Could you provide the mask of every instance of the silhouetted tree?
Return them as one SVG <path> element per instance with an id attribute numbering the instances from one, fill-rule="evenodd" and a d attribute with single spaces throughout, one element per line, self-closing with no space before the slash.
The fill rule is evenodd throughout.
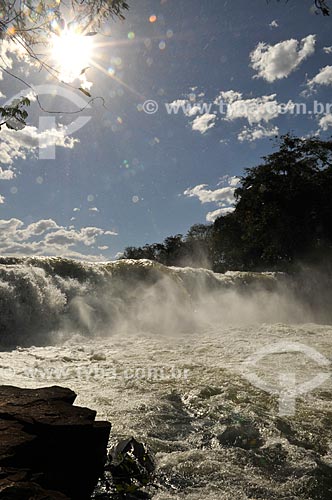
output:
<path id="1" fill-rule="evenodd" d="M 330 8 L 328 4 L 328 0 L 313 0 L 315 6 L 318 12 L 320 12 L 325 16 L 329 16 L 330 14 Z M 287 3 L 290 0 L 283 0 L 284 1 Z M 277 0 L 280 2 L 281 0 Z"/>
<path id="2" fill-rule="evenodd" d="M 237 201 L 234 212 L 215 221 L 214 228 L 215 262 L 216 267 L 224 265 L 229 268 L 255 269 L 276 267 L 281 268 L 297 259 L 305 258 L 320 249 L 328 250 L 332 248 L 332 141 L 323 141 L 317 138 L 301 139 L 287 135 L 282 137 L 279 150 L 264 158 L 264 164 L 248 169 L 235 193 Z"/>
<path id="3" fill-rule="evenodd" d="M 127 247 L 120 259 L 148 259 L 153 260 L 165 265 L 172 266 L 209 267 L 212 260 L 212 225 L 197 224 L 192 226 L 185 237 L 181 234 L 165 238 L 164 243 L 159 243 L 147 244 L 142 247 Z"/>
<path id="4" fill-rule="evenodd" d="M 168 265 L 202 267 L 213 267 L 215 271 L 241 270 L 285 269 L 299 259 L 306 259 L 325 254 L 332 255 L 332 140 L 324 141 L 317 138 L 301 139 L 288 135 L 280 137 L 279 150 L 265 157 L 261 165 L 247 169 L 235 193 L 236 202 L 233 212 L 217 219 L 213 225 L 196 224 L 191 227 L 185 237 L 180 234 L 166 238 L 162 244 L 153 244 L 138 248 L 130 247 L 125 250 L 123 257 L 135 259 L 146 258 Z"/>
<path id="5" fill-rule="evenodd" d="M 330 7 L 327 5 L 327 1 L 325 0 L 315 0 L 315 4 L 316 8 L 322 12 L 324 16 L 329 16 L 330 14 Z"/>

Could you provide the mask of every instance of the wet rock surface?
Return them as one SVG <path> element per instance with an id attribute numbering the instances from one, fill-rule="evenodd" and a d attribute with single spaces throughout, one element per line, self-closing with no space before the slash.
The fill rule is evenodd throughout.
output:
<path id="1" fill-rule="evenodd" d="M 58 386 L 33 390 L 7 386 L 0 386 L 0 499 L 5 499 L 64 500 L 68 498 L 83 500 L 89 498 L 99 477 L 103 473 L 111 424 L 107 422 L 95 422 L 96 412 L 86 408 L 72 406 L 77 395 L 72 391 Z"/>
<path id="2" fill-rule="evenodd" d="M 252 425 L 246 424 L 236 425 L 228 426 L 225 431 L 218 436 L 219 443 L 225 446 L 233 446 L 238 447 L 249 450 L 247 449 L 259 448 L 263 443 L 259 430 Z"/>

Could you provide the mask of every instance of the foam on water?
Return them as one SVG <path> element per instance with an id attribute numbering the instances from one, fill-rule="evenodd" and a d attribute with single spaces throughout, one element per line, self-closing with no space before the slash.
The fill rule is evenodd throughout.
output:
<path id="1" fill-rule="evenodd" d="M 211 500 L 257 499 L 288 500 L 326 500 L 331 497 L 332 435 L 331 378 L 327 378 L 320 386 L 296 398 L 295 415 L 279 416 L 279 398 L 251 384 L 243 375 L 243 362 L 264 348 L 278 344 L 298 344 L 332 359 L 332 326 L 305 322 L 312 314 L 285 285 L 283 276 L 275 274 L 231 273 L 221 276 L 205 270 L 167 268 L 145 261 L 96 264 L 85 264 L 59 259 L 3 259 L 0 271 L 1 339 L 8 349 L 0 352 L 0 383 L 29 387 L 37 387 L 57 384 L 71 388 L 78 393 L 77 403 L 98 410 L 98 418 L 110 420 L 113 424 L 112 441 L 132 435 L 148 444 L 156 456 L 158 489 L 153 490 L 154 500 L 197 500 L 205 497 Z M 289 352 L 266 355 L 255 368 L 255 373 L 278 389 L 280 376 L 296 376 L 297 385 L 310 380 L 323 371 L 329 374 L 330 366 L 318 366 L 302 352 Z M 263 442 L 262 447 L 250 449 L 221 445 L 218 438 L 228 425 L 253 425 L 259 429 Z M 21 347 L 9 349 L 10 342 Z"/>
<path id="2" fill-rule="evenodd" d="M 329 498 L 317 494 L 322 491 L 322 479 L 318 473 L 317 461 L 322 460 L 331 464 L 332 439 L 331 380 L 327 381 L 313 392 L 297 398 L 295 415 L 290 417 L 278 417 L 278 399 L 250 385 L 241 375 L 241 363 L 260 348 L 287 339 L 307 345 L 332 358 L 332 328 L 328 326 L 275 324 L 246 327 L 211 328 L 170 339 L 164 336 L 147 335 L 142 332 L 124 336 L 119 333 L 108 339 L 73 338 L 62 346 L 34 347 L 22 348 L 0 354 L 0 382 L 27 387 L 34 387 L 57 384 L 71 388 L 79 394 L 77 403 L 98 409 L 98 418 L 113 422 L 112 441 L 132 435 L 146 442 L 156 454 L 160 487 L 155 493 L 154 498 L 160 500 L 171 498 L 193 500 L 204 497 L 230 500 L 236 498 L 292 499 Z M 220 446 L 217 437 L 229 424 L 248 422 L 258 427 L 264 439 L 263 448 L 256 450 Z M 266 378 L 277 379 L 279 372 L 296 372 L 298 380 L 313 377 L 317 368 L 309 363 L 301 353 L 268 358 L 266 365 L 259 365 L 260 375 Z"/>

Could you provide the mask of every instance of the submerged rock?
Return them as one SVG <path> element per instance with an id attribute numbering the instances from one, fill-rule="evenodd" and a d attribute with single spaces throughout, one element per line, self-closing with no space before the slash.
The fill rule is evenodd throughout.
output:
<path id="1" fill-rule="evenodd" d="M 251 458 L 253 465 L 260 467 L 266 470 L 270 473 L 276 472 L 282 469 L 285 474 L 286 469 L 285 465 L 287 461 L 288 454 L 287 450 L 283 447 L 281 443 L 274 443 L 263 447 L 257 450 L 253 450 Z"/>
<path id="2" fill-rule="evenodd" d="M 151 456 L 144 445 L 132 437 L 119 442 L 110 452 L 109 458 L 110 462 L 109 469 L 112 475 L 114 484 L 117 491 L 121 493 L 128 493 L 132 492 L 139 493 L 139 489 L 146 486 L 152 481 L 152 477 L 155 470 L 155 465 Z M 144 495 L 148 498 L 150 496 Z"/>
<path id="3" fill-rule="evenodd" d="M 225 431 L 218 436 L 219 443 L 225 446 L 233 446 L 238 447 L 249 450 L 250 449 L 259 448 L 263 443 L 260 433 L 258 429 L 252 425 L 248 424 L 241 424 L 237 425 L 228 426 Z"/>
<path id="4" fill-rule="evenodd" d="M 32 390 L 0 385 L 0 499 L 18 498 L 22 500 L 32 498 L 36 500 L 69 498 L 83 500 L 89 498 L 99 477 L 102 473 L 107 454 L 107 447 L 111 424 L 107 422 L 95 422 L 96 412 L 86 408 L 72 406 L 77 396 L 71 390 L 59 387 L 52 387 Z M 45 490 L 56 490 L 51 492 Z"/>

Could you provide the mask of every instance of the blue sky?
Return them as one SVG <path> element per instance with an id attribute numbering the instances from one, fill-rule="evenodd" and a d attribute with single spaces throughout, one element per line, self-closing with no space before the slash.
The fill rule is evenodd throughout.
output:
<path id="1" fill-rule="evenodd" d="M 325 108 L 320 115 L 291 112 L 280 114 L 278 106 L 287 102 L 291 111 L 296 103 L 305 103 L 309 111 L 313 110 L 313 101 L 317 100 L 325 106 L 331 102 L 332 70 L 332 53 L 331 20 L 313 13 L 311 0 L 290 0 L 287 4 L 260 0 L 210 1 L 186 0 L 138 0 L 131 3 L 125 22 L 113 22 L 103 27 L 105 35 L 94 37 L 93 60 L 106 71 L 93 67 L 85 73 L 92 84 L 90 91 L 93 97 L 103 96 L 105 105 L 98 99 L 80 115 L 92 118 L 82 128 L 70 134 L 64 133 L 65 127 L 76 119 L 77 115 L 56 115 L 50 123 L 56 142 L 55 159 L 38 158 L 39 135 L 44 133 L 44 143 L 51 134 L 40 129 L 40 117 L 51 117 L 32 102 L 27 128 L 19 132 L 2 130 L 0 134 L 0 212 L 1 254 L 52 254 L 91 259 L 112 259 L 127 246 L 160 241 L 168 235 L 186 232 L 193 223 L 210 221 L 231 209 L 236 177 L 242 175 L 245 168 L 259 163 L 261 156 L 272 151 L 275 135 L 292 131 L 298 135 L 319 134 L 324 139 L 331 135 L 332 109 Z M 32 86 L 45 85 L 59 86 L 44 73 L 17 59 L 9 47 L 2 47 L 0 53 L 12 60 L 12 70 Z M 0 84 L 3 103 L 27 87 L 4 74 Z M 77 106 L 60 96 L 43 95 L 40 100 L 47 109 L 77 110 Z M 154 114 L 145 113 L 144 103 L 147 99 L 155 101 L 160 109 Z M 227 105 L 228 115 L 218 113 L 220 101 Z M 203 102 L 212 107 L 206 114 L 202 108 Z M 90 100 L 79 91 L 79 99 Z M 166 105 L 172 108 L 172 115 L 167 112 Z"/>

